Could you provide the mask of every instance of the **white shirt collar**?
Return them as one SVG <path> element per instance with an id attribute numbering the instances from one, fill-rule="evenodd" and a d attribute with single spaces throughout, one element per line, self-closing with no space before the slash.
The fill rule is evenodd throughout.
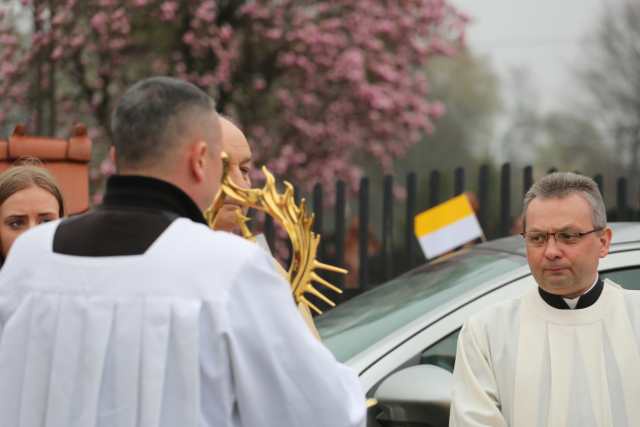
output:
<path id="1" fill-rule="evenodd" d="M 580 295 L 574 298 L 563 298 L 566 303 L 569 307 L 571 309 L 575 309 L 580 297 L 585 294 L 592 290 L 594 288 L 598 281 L 599 277 L 597 274 L 595 280 L 593 283 L 591 287 L 590 287 L 584 292 Z"/>

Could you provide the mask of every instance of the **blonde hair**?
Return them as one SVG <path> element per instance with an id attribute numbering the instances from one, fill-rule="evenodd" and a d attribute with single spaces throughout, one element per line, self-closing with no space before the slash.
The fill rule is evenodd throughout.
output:
<path id="1" fill-rule="evenodd" d="M 38 159 L 28 158 L 19 161 L 17 165 L 11 167 L 0 174 L 0 206 L 10 197 L 14 194 L 22 190 L 35 186 L 40 188 L 48 192 L 56 198 L 59 206 L 59 216 L 64 217 L 64 204 L 62 194 L 55 179 L 47 170 L 42 167 L 42 163 Z"/>

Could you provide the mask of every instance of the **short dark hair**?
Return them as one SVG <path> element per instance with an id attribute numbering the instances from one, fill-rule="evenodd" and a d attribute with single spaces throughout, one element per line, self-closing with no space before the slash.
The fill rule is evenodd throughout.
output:
<path id="1" fill-rule="evenodd" d="M 215 104 L 211 97 L 191 83 L 168 77 L 152 77 L 138 82 L 128 89 L 119 101 L 112 115 L 111 124 L 113 143 L 116 149 L 118 167 L 143 167 L 161 160 L 179 140 L 180 136 L 188 130 L 189 122 L 193 114 L 215 112 Z"/>
<path id="2" fill-rule="evenodd" d="M 556 172 L 547 175 L 537 182 L 529 189 L 524 198 L 523 207 L 523 226 L 526 226 L 526 215 L 529 204 L 536 198 L 546 199 L 551 198 L 564 198 L 573 194 L 579 194 L 588 202 L 592 210 L 592 218 L 593 226 L 597 228 L 603 228 L 607 226 L 606 208 L 597 184 L 591 178 L 578 174 L 570 172 Z"/>

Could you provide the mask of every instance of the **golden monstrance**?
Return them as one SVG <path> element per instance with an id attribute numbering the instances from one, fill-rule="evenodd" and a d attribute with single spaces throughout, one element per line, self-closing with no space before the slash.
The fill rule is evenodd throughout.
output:
<path id="1" fill-rule="evenodd" d="M 214 227 L 218 215 L 227 197 L 247 208 L 251 208 L 264 212 L 272 217 L 286 232 L 290 240 L 292 249 L 291 263 L 285 274 L 291 286 L 293 296 L 297 305 L 302 304 L 319 314 L 323 312 L 306 298 L 307 294 L 313 295 L 334 308 L 334 303 L 317 289 L 314 284 L 323 286 L 339 294 L 343 291 L 324 279 L 318 274 L 318 270 L 324 270 L 344 274 L 348 271 L 344 269 L 317 261 L 317 251 L 321 237 L 312 231 L 314 216 L 306 213 L 306 203 L 303 198 L 298 206 L 295 201 L 293 187 L 288 181 L 283 182 L 285 190 L 282 194 L 278 192 L 275 179 L 271 173 L 263 166 L 262 171 L 266 179 L 265 185 L 261 188 L 255 188 L 245 189 L 234 184 L 229 176 L 229 162 L 227 154 L 223 152 L 223 174 L 221 187 L 212 204 L 205 212 L 205 217 L 210 227 Z M 248 239 L 255 240 L 246 223 L 248 219 L 238 209 L 238 218 L 243 236 Z"/>
<path id="2" fill-rule="evenodd" d="M 305 297 L 307 293 L 316 296 L 333 308 L 336 304 L 316 289 L 314 282 L 340 294 L 341 290 L 318 275 L 317 270 L 325 270 L 347 275 L 346 269 L 319 262 L 316 258 L 321 236 L 312 231 L 314 216 L 306 213 L 306 204 L 303 198 L 298 206 L 294 197 L 294 188 L 289 182 L 284 181 L 285 192 L 281 193 L 277 191 L 275 178 L 263 165 L 261 169 L 266 179 L 265 185 L 260 189 L 244 189 L 234 184 L 229 177 L 229 162 L 228 155 L 222 152 L 223 174 L 221 186 L 212 204 L 204 213 L 209 226 L 213 229 L 218 215 L 227 196 L 247 208 L 252 208 L 266 213 L 285 229 L 291 242 L 293 254 L 290 266 L 284 273 L 291 286 L 292 292 L 296 305 L 311 309 L 319 314 L 323 312 Z M 243 237 L 250 240 L 256 240 L 246 224 L 248 219 L 238 210 L 237 215 Z M 320 339 L 310 317 L 303 314 L 312 331 Z M 378 405 L 376 399 L 367 399 L 366 404 L 368 408 Z"/>

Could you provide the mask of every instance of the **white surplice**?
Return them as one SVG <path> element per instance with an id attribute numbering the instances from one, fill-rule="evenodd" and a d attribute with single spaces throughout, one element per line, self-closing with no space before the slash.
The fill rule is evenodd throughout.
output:
<path id="1" fill-rule="evenodd" d="M 459 427 L 501 426 L 522 427 L 630 427 L 640 425 L 640 293 L 623 289 L 612 282 L 606 280 L 602 293 L 594 305 L 576 310 L 559 310 L 546 304 L 535 289 L 518 299 L 509 301 L 489 309 L 468 321 L 460 333 L 455 367 L 450 426 Z"/>
<path id="2" fill-rule="evenodd" d="M 310 334 L 296 309 L 288 286 L 273 268 L 271 258 L 257 246 L 227 233 L 215 233 L 186 219 L 176 219 L 143 255 L 92 258 L 52 253 L 52 243 L 56 224 L 45 224 L 18 238 L 0 275 L 0 425 L 10 427 L 234 427 L 238 426 L 347 427 L 364 425 L 364 396 L 356 374 L 336 361 L 332 354 Z"/>

